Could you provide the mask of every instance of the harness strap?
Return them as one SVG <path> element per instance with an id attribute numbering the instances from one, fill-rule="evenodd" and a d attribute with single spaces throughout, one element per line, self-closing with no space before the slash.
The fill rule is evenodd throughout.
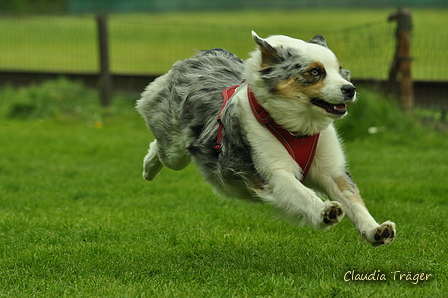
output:
<path id="1" fill-rule="evenodd" d="M 311 136 L 296 136 L 276 123 L 270 116 L 268 112 L 259 104 L 254 94 L 248 85 L 249 102 L 253 113 L 258 121 L 266 126 L 269 130 L 283 145 L 290 155 L 302 169 L 302 181 L 304 180 L 312 164 L 320 135 L 319 133 Z"/>
<path id="2" fill-rule="evenodd" d="M 222 143 L 222 136 L 223 124 L 221 120 L 222 115 L 225 107 L 226 107 L 228 101 L 232 96 L 240 85 L 236 85 L 227 88 L 222 92 L 223 102 L 220 113 L 217 119 L 217 121 L 219 124 L 218 128 L 217 141 L 215 144 L 215 150 L 219 152 L 220 152 Z"/>
<path id="3" fill-rule="evenodd" d="M 251 109 L 257 121 L 266 126 L 271 133 L 279 140 L 291 156 L 302 169 L 302 177 L 301 181 L 303 181 L 307 174 L 311 166 L 316 150 L 320 134 L 317 134 L 309 136 L 296 136 L 279 125 L 271 118 L 269 112 L 262 107 L 258 102 L 255 96 L 248 85 L 248 98 Z M 215 144 L 215 150 L 220 151 L 222 144 L 222 138 L 223 124 L 221 120 L 224 108 L 226 107 L 228 100 L 232 97 L 236 90 L 241 85 L 236 85 L 227 88 L 222 92 L 223 102 L 222 108 L 217 120 L 219 124 L 218 129 L 217 141 Z"/>

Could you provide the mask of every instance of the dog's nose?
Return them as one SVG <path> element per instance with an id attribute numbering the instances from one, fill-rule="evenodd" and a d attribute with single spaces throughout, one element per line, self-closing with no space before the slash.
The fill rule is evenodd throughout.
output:
<path id="1" fill-rule="evenodd" d="M 354 97 L 356 89 L 352 84 L 346 84 L 341 87 L 341 90 L 344 95 L 344 100 L 350 100 Z"/>

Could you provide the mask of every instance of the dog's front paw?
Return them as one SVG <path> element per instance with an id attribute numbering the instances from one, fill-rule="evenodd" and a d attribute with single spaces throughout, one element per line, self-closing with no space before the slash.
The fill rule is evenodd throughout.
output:
<path id="1" fill-rule="evenodd" d="M 326 227 L 329 227 L 334 225 L 340 222 L 344 216 L 344 212 L 340 203 L 333 201 L 328 201 L 324 203 L 326 203 L 326 207 L 324 210 L 323 217 L 323 221 Z"/>
<path id="2" fill-rule="evenodd" d="M 370 242 L 373 246 L 377 246 L 385 244 L 390 244 L 395 239 L 396 235 L 395 223 L 388 221 L 386 221 L 380 225 L 376 228 L 370 231 L 370 233 L 369 233 L 365 231 L 362 233 L 363 238 Z"/>

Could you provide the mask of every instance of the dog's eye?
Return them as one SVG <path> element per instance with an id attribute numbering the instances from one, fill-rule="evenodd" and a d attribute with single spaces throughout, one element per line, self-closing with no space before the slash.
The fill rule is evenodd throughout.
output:
<path id="1" fill-rule="evenodd" d="M 313 76 L 319 76 L 320 74 L 320 70 L 319 70 L 315 68 L 311 70 L 310 71 L 309 73 Z"/>

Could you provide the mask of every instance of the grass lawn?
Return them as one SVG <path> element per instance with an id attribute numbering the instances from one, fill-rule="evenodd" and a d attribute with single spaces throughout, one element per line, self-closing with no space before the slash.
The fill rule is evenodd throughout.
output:
<path id="1" fill-rule="evenodd" d="M 111 15 L 109 25 L 111 70 L 118 73 L 141 73 L 160 74 L 166 72 L 176 60 L 190 57 L 195 50 L 221 47 L 232 51 L 245 60 L 254 46 L 249 33 L 254 29 L 262 37 L 274 34 L 284 34 L 307 40 L 316 34 L 324 34 L 330 47 L 337 55 L 345 68 L 351 69 L 353 78 L 386 78 L 395 47 L 393 37 L 396 23 L 388 23 L 387 18 L 395 9 L 335 9 L 329 10 L 317 9 L 313 10 L 272 11 L 239 11 L 142 14 L 123 14 Z M 88 72 L 95 72 L 99 69 L 95 20 L 93 16 L 59 16 L 7 17 L 0 19 L 0 31 L 2 35 L 0 42 L 0 69 Z M 447 26 L 448 9 L 413 9 L 414 28 L 412 53 L 413 59 L 413 74 L 416 79 L 437 80 L 448 80 L 448 61 L 445 56 L 448 36 L 439 29 Z"/>
<path id="2" fill-rule="evenodd" d="M 351 223 L 346 219 L 329 231 L 318 232 L 305 227 L 299 228 L 273 218 L 275 214 L 269 206 L 222 200 L 215 196 L 192 165 L 180 173 L 165 169 L 152 183 L 141 179 L 141 163 L 151 137 L 140 118 L 129 104 L 107 110 L 88 111 L 86 117 L 58 115 L 37 120 L 0 119 L 0 297 L 348 297 L 442 297 L 447 294 L 448 254 L 447 187 L 448 167 L 446 152 L 448 141 L 447 135 L 426 129 L 395 126 L 377 115 L 370 118 L 368 114 L 379 111 L 366 109 L 362 99 L 350 110 L 364 115 L 346 117 L 340 130 L 353 129 L 348 122 L 364 120 L 356 136 L 345 131 L 350 140 L 345 144 L 352 175 L 357 182 L 371 212 L 378 221 L 393 220 L 397 225 L 398 237 L 390 246 L 374 248 L 361 241 Z M 351 270 L 355 274 L 384 274 L 387 280 L 365 281 L 352 280 Z M 432 274 L 427 281 L 405 281 L 408 271 L 413 279 L 419 273 Z M 379 126 L 380 133 L 369 135 L 364 129 L 370 126 Z M 368 92 L 364 92 L 364 102 L 376 100 Z M 411 123 L 397 116 L 394 121 L 406 124 Z"/>

